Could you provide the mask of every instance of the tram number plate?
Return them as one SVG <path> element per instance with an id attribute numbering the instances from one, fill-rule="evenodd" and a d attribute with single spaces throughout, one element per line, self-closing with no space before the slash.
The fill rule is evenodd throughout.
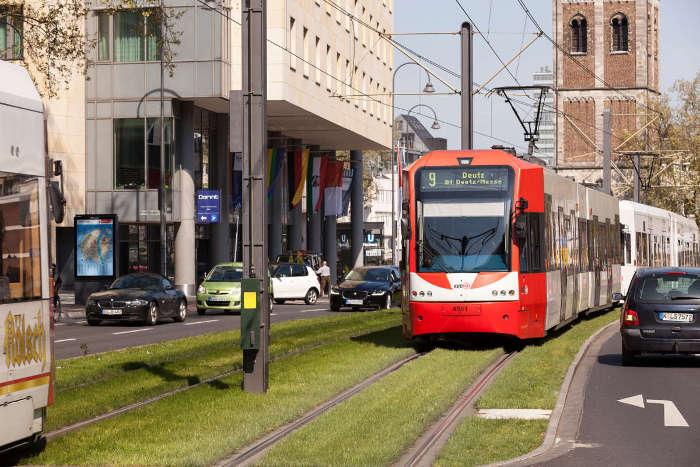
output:
<path id="1" fill-rule="evenodd" d="M 693 321 L 693 313 L 684 313 L 664 312 L 659 313 L 659 318 L 663 321 L 684 322 L 689 323 Z"/>
<path id="2" fill-rule="evenodd" d="M 346 299 L 346 304 L 349 305 L 363 305 L 363 300 L 359 299 Z"/>
<path id="3" fill-rule="evenodd" d="M 103 315 L 120 315 L 122 314 L 122 310 L 120 309 L 103 309 L 102 312 Z"/>

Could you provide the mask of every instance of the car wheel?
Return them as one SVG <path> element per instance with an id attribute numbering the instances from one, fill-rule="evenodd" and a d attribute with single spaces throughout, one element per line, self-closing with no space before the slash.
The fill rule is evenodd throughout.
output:
<path id="1" fill-rule="evenodd" d="M 622 363 L 623 366 L 630 366 L 634 365 L 636 358 L 636 353 L 626 349 L 623 344 L 621 351 Z"/>
<path id="2" fill-rule="evenodd" d="M 316 303 L 318 297 L 318 293 L 316 289 L 312 288 L 307 291 L 304 300 L 307 305 L 310 305 Z"/>
<path id="3" fill-rule="evenodd" d="M 340 311 L 340 305 L 338 304 L 331 303 L 330 305 L 330 309 L 332 312 L 336 312 Z"/>
<path id="4" fill-rule="evenodd" d="M 92 319 L 88 318 L 87 321 L 88 325 L 92 326 L 96 326 L 100 324 L 101 320 L 97 319 Z"/>
<path id="5" fill-rule="evenodd" d="M 185 321 L 187 314 L 187 305 L 185 300 L 182 300 L 179 305 L 178 312 L 175 318 L 176 323 L 177 322 L 181 322 Z"/>
<path id="6" fill-rule="evenodd" d="M 285 303 L 285 299 L 279 299 L 275 298 L 274 301 L 274 303 L 279 304 L 280 304 L 280 305 Z"/>
<path id="7" fill-rule="evenodd" d="M 202 316 L 205 315 L 206 311 L 206 309 L 204 308 L 197 307 L 197 311 L 198 315 Z"/>
<path id="8" fill-rule="evenodd" d="M 155 302 L 151 302 L 146 312 L 145 319 L 145 325 L 152 326 L 156 324 L 158 319 L 158 307 Z"/>
<path id="9" fill-rule="evenodd" d="M 388 310 L 390 309 L 392 305 L 391 294 L 392 293 L 388 292 L 387 291 L 386 298 L 384 306 L 384 309 Z"/>

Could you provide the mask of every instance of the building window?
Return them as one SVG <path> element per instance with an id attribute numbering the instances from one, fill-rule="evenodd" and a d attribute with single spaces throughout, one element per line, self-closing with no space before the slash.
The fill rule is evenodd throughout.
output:
<path id="1" fill-rule="evenodd" d="M 297 58 L 297 37 L 295 23 L 295 19 L 292 17 L 290 17 L 289 27 L 290 31 L 290 42 L 289 40 L 290 48 L 290 67 L 292 70 L 296 70 Z"/>
<path id="2" fill-rule="evenodd" d="M 315 79 L 315 83 L 320 86 L 321 80 L 321 47 L 320 38 L 316 35 L 314 46 L 314 57 Z"/>
<path id="3" fill-rule="evenodd" d="M 583 16 L 577 15 L 570 21 L 571 35 L 571 53 L 578 53 L 585 54 L 587 51 L 587 21 Z"/>
<path id="4" fill-rule="evenodd" d="M 626 16 L 620 13 L 618 13 L 611 18 L 611 27 L 612 39 L 611 44 L 613 52 L 628 52 L 628 21 Z"/>
<path id="5" fill-rule="evenodd" d="M 303 44 L 303 76 L 307 78 L 309 77 L 309 69 L 310 69 L 309 65 L 310 49 L 308 29 L 303 27 L 303 33 L 302 37 L 303 41 L 302 46 Z"/>
<path id="6" fill-rule="evenodd" d="M 22 39 L 23 25 L 23 11 L 21 6 L 17 5 L 0 6 L 0 59 L 7 60 L 21 60 L 23 57 L 23 43 Z"/>
<path id="7" fill-rule="evenodd" d="M 115 189 L 137 189 L 144 188 L 155 189 L 160 187 L 160 118 L 134 119 L 113 119 L 114 137 Z M 166 170 L 165 183 L 167 188 L 171 184 L 172 162 L 172 119 L 165 119 L 165 138 Z"/>
<path id="8" fill-rule="evenodd" d="M 97 12 L 98 24 L 98 42 L 97 40 L 98 58 L 99 61 L 107 61 L 111 59 L 110 47 L 110 43 L 109 39 L 110 35 L 110 14 L 106 12 Z"/>
<path id="9" fill-rule="evenodd" d="M 121 62 L 155 61 L 160 59 L 158 47 L 160 33 L 159 23 L 156 14 L 149 14 L 149 10 L 141 9 L 119 11 L 113 14 L 113 47 L 114 61 Z"/>

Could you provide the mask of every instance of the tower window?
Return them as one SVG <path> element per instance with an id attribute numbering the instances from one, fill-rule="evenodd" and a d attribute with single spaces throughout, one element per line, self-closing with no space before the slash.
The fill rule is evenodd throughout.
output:
<path id="1" fill-rule="evenodd" d="M 583 16 L 577 15 L 570 21 L 571 35 L 571 53 L 580 53 L 585 54 L 587 51 L 587 21 Z"/>
<path id="2" fill-rule="evenodd" d="M 612 43 L 611 42 L 613 52 L 628 52 L 628 21 L 626 16 L 620 13 L 618 13 L 612 17 L 611 21 Z"/>

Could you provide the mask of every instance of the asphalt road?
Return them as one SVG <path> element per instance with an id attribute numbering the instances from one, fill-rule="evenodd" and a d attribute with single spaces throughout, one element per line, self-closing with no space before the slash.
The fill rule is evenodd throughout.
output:
<path id="1" fill-rule="evenodd" d="M 220 312 L 208 311 L 206 315 L 200 316 L 194 311 L 194 307 L 190 306 L 187 319 L 182 323 L 175 323 L 170 319 L 166 319 L 151 327 L 136 323 L 103 322 L 98 326 L 89 326 L 80 312 L 73 311 L 59 323 L 56 323 L 55 331 L 54 350 L 56 358 L 60 359 L 97 353 L 208 333 L 240 328 L 240 316 L 236 314 L 227 314 Z M 290 302 L 283 305 L 274 304 L 271 316 L 272 323 L 327 315 L 331 314 L 327 299 L 320 299 L 315 305 L 306 305 L 301 301 Z"/>
<path id="2" fill-rule="evenodd" d="M 636 366 L 622 367 L 620 356 L 620 336 L 616 331 L 601 347 L 587 383 L 583 408 L 575 449 L 564 455 L 544 464 L 550 466 L 662 466 L 700 466 L 700 357 L 680 358 L 665 357 L 645 358 Z M 628 403 L 618 401 L 626 398 Z"/>

